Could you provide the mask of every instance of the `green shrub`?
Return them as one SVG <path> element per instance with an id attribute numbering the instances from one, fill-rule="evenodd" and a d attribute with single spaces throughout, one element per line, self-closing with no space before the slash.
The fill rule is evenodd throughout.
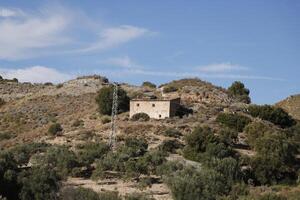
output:
<path id="1" fill-rule="evenodd" d="M 156 85 L 155 84 L 148 81 L 144 82 L 142 84 L 143 87 L 156 88 Z"/>
<path id="2" fill-rule="evenodd" d="M 15 137 L 17 136 L 13 133 L 7 132 L 0 132 L 0 141 L 5 140 L 7 140 Z"/>
<path id="3" fill-rule="evenodd" d="M 150 119 L 149 115 L 145 113 L 136 113 L 138 114 L 134 114 L 131 118 L 132 121 L 149 121 Z"/>
<path id="4" fill-rule="evenodd" d="M 63 87 L 63 84 L 57 84 L 56 87 L 58 89 Z"/>
<path id="5" fill-rule="evenodd" d="M 57 193 L 58 193 L 60 186 L 60 178 L 57 174 L 56 171 L 51 169 L 51 167 L 42 168 L 38 168 L 34 167 L 29 170 L 22 173 L 18 179 L 22 186 L 21 193 L 20 191 L 19 198 L 22 200 L 50 200 L 57 199 L 58 197 Z"/>
<path id="6" fill-rule="evenodd" d="M 94 191 L 91 189 L 89 189 L 81 187 L 76 188 L 72 187 L 67 187 L 62 190 L 60 194 L 60 199 L 63 200 L 101 200 L 99 194 Z"/>
<path id="7" fill-rule="evenodd" d="M 83 126 L 84 125 L 84 121 L 82 120 L 77 119 L 72 123 L 72 127 L 76 127 Z"/>
<path id="8" fill-rule="evenodd" d="M 14 159 L 13 154 L 10 152 L 4 151 L 0 151 L 0 195 L 9 199 L 18 199 L 18 194 L 20 190 L 20 185 L 17 180 L 17 173 L 19 172 L 17 163 Z"/>
<path id="9" fill-rule="evenodd" d="M 66 178 L 71 172 L 73 168 L 77 167 L 79 164 L 77 161 L 76 155 L 71 151 L 70 151 L 65 147 L 57 147 L 56 146 L 49 148 L 44 154 L 40 154 L 34 157 L 35 163 L 39 166 L 51 167 L 58 174 L 62 177 Z"/>
<path id="10" fill-rule="evenodd" d="M 11 149 L 10 152 L 13 156 L 13 158 L 20 166 L 25 165 L 27 165 L 30 159 L 33 155 L 43 153 L 47 151 L 47 149 L 52 145 L 45 143 L 27 143 L 29 144 L 25 144 L 19 145 Z"/>
<path id="11" fill-rule="evenodd" d="M 102 124 L 106 124 L 111 122 L 111 118 L 108 116 L 103 116 L 101 119 Z"/>
<path id="12" fill-rule="evenodd" d="M 132 193 L 134 194 L 129 194 L 125 196 L 125 200 L 155 200 L 152 198 L 148 197 L 144 194 L 136 193 Z"/>
<path id="13" fill-rule="evenodd" d="M 183 135 L 181 133 L 179 130 L 171 128 L 168 129 L 162 133 L 164 136 L 178 138 Z"/>
<path id="14" fill-rule="evenodd" d="M 296 156 L 298 152 L 297 147 L 294 143 L 288 140 L 285 136 L 281 135 L 267 135 L 257 140 L 255 148 L 257 152 L 251 163 L 251 166 L 254 172 L 255 176 L 257 180 L 260 184 L 275 184 L 279 182 L 285 182 L 289 183 L 296 180 L 297 177 L 296 172 Z"/>
<path id="15" fill-rule="evenodd" d="M 174 139 L 172 140 L 165 140 L 161 143 L 163 144 L 160 144 L 158 148 L 160 148 L 158 149 L 164 152 L 175 153 L 176 149 L 178 149 L 182 147 L 183 146 L 178 140 Z"/>
<path id="16" fill-rule="evenodd" d="M 113 93 L 114 87 L 112 86 L 108 87 L 105 87 L 101 88 L 97 94 L 96 99 L 96 103 L 98 104 L 98 108 L 100 113 L 106 115 L 110 115 L 112 111 Z M 118 113 L 120 113 L 125 112 L 129 110 L 129 98 L 127 95 L 126 91 L 119 87 L 118 90 Z"/>
<path id="17" fill-rule="evenodd" d="M 109 146 L 105 143 L 102 142 L 98 143 L 86 143 L 83 145 L 77 146 L 78 150 L 78 158 L 79 162 L 85 164 L 83 165 L 88 165 L 93 163 L 96 159 L 100 159 L 105 156 L 108 151 L 109 151 Z"/>
<path id="18" fill-rule="evenodd" d="M 233 129 L 237 131 L 242 132 L 245 126 L 251 122 L 251 119 L 243 115 L 234 114 L 226 113 L 220 113 L 217 117 L 216 121 L 228 127 L 229 128 Z"/>
<path id="19" fill-rule="evenodd" d="M 271 134 L 275 131 L 273 130 L 264 124 L 260 122 L 253 122 L 249 124 L 244 128 L 247 138 L 247 143 L 253 148 L 254 148 L 256 143 L 259 138 L 263 137 L 267 134 Z"/>
<path id="20" fill-rule="evenodd" d="M 1 97 L 0 100 L 0 107 L 4 105 L 6 103 Z"/>
<path id="21" fill-rule="evenodd" d="M 172 193 L 174 200 L 184 200 L 188 199 L 199 200 L 215 199 L 219 196 L 226 194 L 230 191 L 230 186 L 227 182 L 225 177 L 219 173 L 213 170 L 209 170 L 205 169 L 198 170 L 193 168 L 185 168 L 184 170 L 178 171 L 174 173 L 174 174 L 170 176 L 165 178 L 165 180 Z"/>
<path id="22" fill-rule="evenodd" d="M 168 177 L 172 174 L 176 172 L 176 171 L 183 170 L 184 167 L 182 163 L 175 161 L 167 161 L 169 162 L 164 162 L 163 164 L 158 166 L 156 169 L 156 174 L 160 176 L 161 176 L 165 175 L 164 176 Z"/>
<path id="23" fill-rule="evenodd" d="M 258 200 L 288 200 L 288 199 L 282 196 L 278 195 L 274 193 L 266 193 L 268 194 L 264 194 L 259 197 Z"/>
<path id="24" fill-rule="evenodd" d="M 232 145 L 237 142 L 238 138 L 238 132 L 235 130 L 230 129 L 226 128 L 220 130 L 218 136 L 219 134 L 220 141 L 228 145 Z"/>
<path id="25" fill-rule="evenodd" d="M 55 136 L 62 132 L 63 130 L 62 126 L 58 123 L 55 123 L 51 125 L 50 126 L 48 130 L 48 133 L 53 136 Z"/>
<path id="26" fill-rule="evenodd" d="M 264 120 L 270 121 L 276 125 L 279 125 L 281 128 L 285 128 L 290 127 L 296 124 L 296 121 L 286 112 L 281 108 L 279 108 L 268 105 L 258 106 L 260 105 L 250 105 L 248 109 L 248 113 L 254 117 L 258 117 Z"/>
<path id="27" fill-rule="evenodd" d="M 186 145 L 183 152 L 185 158 L 197 161 L 209 159 L 211 159 L 211 157 L 223 158 L 234 155 L 234 151 L 227 145 L 224 143 L 216 136 L 214 134 L 209 127 L 197 127 L 194 131 L 185 137 Z"/>
<path id="28" fill-rule="evenodd" d="M 163 88 L 163 92 L 166 93 L 174 92 L 178 90 L 176 87 L 172 86 L 164 86 Z"/>
<path id="29" fill-rule="evenodd" d="M 122 200 L 122 199 L 117 192 L 113 192 L 108 191 L 104 192 L 99 193 L 100 200 Z"/>
<path id="30" fill-rule="evenodd" d="M 53 86 L 53 83 L 49 82 L 44 83 L 45 86 Z"/>
<path id="31" fill-rule="evenodd" d="M 228 88 L 228 90 L 229 94 L 237 98 L 238 98 L 239 102 L 240 101 L 248 104 L 251 103 L 251 100 L 249 96 L 250 92 L 249 89 L 245 88 L 245 86 L 242 82 L 236 81 Z"/>

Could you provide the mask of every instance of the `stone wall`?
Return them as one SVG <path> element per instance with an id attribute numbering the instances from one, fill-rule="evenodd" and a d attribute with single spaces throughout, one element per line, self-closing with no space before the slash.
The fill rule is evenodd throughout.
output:
<path id="1" fill-rule="evenodd" d="M 162 119 L 170 117 L 170 101 L 164 100 L 132 100 L 134 101 L 130 101 L 130 117 L 131 117 L 135 114 L 140 113 L 144 113 L 148 114 L 150 118 L 158 119 Z"/>

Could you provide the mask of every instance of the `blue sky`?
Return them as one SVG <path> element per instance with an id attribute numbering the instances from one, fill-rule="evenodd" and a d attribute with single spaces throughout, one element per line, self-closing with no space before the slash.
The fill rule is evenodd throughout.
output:
<path id="1" fill-rule="evenodd" d="M 20 81 L 43 82 L 61 82 L 78 76 L 95 73 L 106 76 L 111 80 L 139 84 L 146 80 L 152 81 L 159 84 L 172 80 L 188 77 L 197 77 L 223 87 L 228 87 L 234 80 L 240 80 L 250 89 L 252 101 L 259 104 L 274 103 L 290 95 L 300 93 L 300 1 L 294 0 L 216 0 L 188 1 L 180 0 L 149 1 L 143 0 L 111 1 L 82 1 L 76 0 L 54 1 L 33 0 L 29 1 L 0 0 L 0 74 L 8 78 L 17 77 Z"/>

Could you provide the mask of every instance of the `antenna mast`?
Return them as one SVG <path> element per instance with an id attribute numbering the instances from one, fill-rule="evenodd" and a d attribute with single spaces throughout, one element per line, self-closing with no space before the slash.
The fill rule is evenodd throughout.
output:
<path id="1" fill-rule="evenodd" d="M 116 144 L 116 121 L 118 110 L 118 84 L 114 82 L 113 85 L 113 100 L 112 105 L 111 122 L 111 131 L 109 139 L 109 146 L 112 148 L 114 148 Z"/>

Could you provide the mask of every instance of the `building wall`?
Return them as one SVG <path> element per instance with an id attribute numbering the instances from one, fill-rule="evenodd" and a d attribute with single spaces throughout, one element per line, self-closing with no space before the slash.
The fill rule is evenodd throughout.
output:
<path id="1" fill-rule="evenodd" d="M 162 119 L 170 117 L 170 101 L 140 101 L 136 100 L 134 101 L 130 101 L 130 118 L 135 114 L 140 113 L 144 113 L 148 114 L 150 118 L 158 119 Z"/>
<path id="2" fill-rule="evenodd" d="M 171 117 L 175 116 L 176 112 L 180 106 L 180 99 L 178 98 L 176 99 L 174 99 L 170 101 L 170 117 Z"/>

